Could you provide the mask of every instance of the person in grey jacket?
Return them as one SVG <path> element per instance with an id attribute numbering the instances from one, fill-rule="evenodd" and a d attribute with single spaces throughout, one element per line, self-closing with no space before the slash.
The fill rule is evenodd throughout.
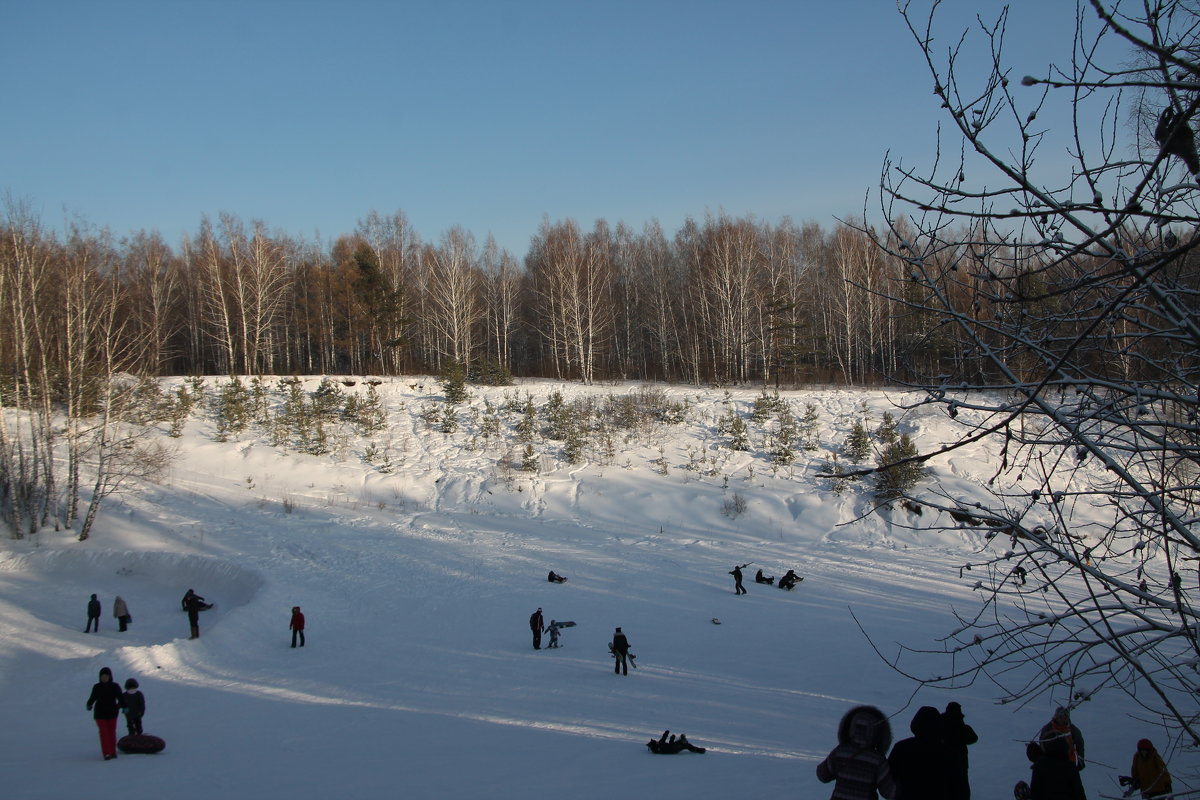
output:
<path id="1" fill-rule="evenodd" d="M 875 706 L 861 705 L 851 709 L 843 716 L 838 728 L 838 745 L 816 769 L 817 778 L 823 783 L 836 782 L 830 800 L 876 800 L 878 794 L 890 800 L 895 797 L 896 788 L 886 756 L 892 737 L 890 726 L 886 716 Z"/>
<path id="2" fill-rule="evenodd" d="M 113 616 L 117 619 L 119 626 L 119 631 L 122 632 L 126 631 L 128 625 L 132 619 L 126 601 L 120 596 L 116 596 L 113 605 Z"/>

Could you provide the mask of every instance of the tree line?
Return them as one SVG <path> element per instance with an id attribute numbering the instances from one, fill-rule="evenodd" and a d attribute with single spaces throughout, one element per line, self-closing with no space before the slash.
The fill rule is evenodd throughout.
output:
<path id="1" fill-rule="evenodd" d="M 861 228 L 839 222 L 834 228 L 715 215 L 687 221 L 671 236 L 654 221 L 637 230 L 599 220 L 588 231 L 573 220 L 543 221 L 522 262 L 489 238 L 482 246 L 463 228 L 449 229 L 436 243 L 423 241 L 402 212 L 367 215 L 353 231 L 324 244 L 273 232 L 266 224 L 223 213 L 171 247 L 157 232 L 138 232 L 123 238 L 77 223 L 62 234 L 49 231 L 27 210 L 11 202 L 0 217 L 0 291 L 5 309 L 0 328 L 0 363 L 5 381 L 18 380 L 21 358 L 40 359 L 65 380 L 73 364 L 101 342 L 123 357 L 123 367 L 142 375 L 365 374 L 442 373 L 450 363 L 478 370 L 588 382 L 615 379 L 705 383 L 879 383 L 884 375 L 903 374 L 923 325 L 882 290 L 902 277 L 902 261 L 877 248 Z M 100 317 L 110 338 L 93 338 Z"/>

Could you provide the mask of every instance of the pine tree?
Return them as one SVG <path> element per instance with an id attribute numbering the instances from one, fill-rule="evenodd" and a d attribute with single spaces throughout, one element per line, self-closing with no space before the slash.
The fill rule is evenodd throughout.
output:
<path id="1" fill-rule="evenodd" d="M 925 468 L 918 462 L 911 462 L 880 470 L 875 475 L 876 495 L 882 499 L 892 499 L 902 496 L 913 488 L 925 474 Z M 918 449 L 908 434 L 902 434 L 890 444 L 885 447 L 878 459 L 878 465 L 882 468 L 918 455 Z"/>

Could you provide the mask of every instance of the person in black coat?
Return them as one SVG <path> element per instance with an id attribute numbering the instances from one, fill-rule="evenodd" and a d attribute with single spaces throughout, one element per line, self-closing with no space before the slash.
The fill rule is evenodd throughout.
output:
<path id="1" fill-rule="evenodd" d="M 87 623 L 85 628 L 85 632 L 92 632 L 94 626 L 95 632 L 98 632 L 99 621 L 102 611 L 101 603 L 98 599 L 96 594 L 92 594 L 87 605 Z"/>
<path id="2" fill-rule="evenodd" d="M 1086 800 L 1079 769 L 1070 761 L 1068 744 L 1064 739 L 1058 738 L 1030 744 L 1026 752 L 1033 761 L 1030 785 L 1030 800 Z"/>
<path id="3" fill-rule="evenodd" d="M 210 607 L 205 602 L 204 598 L 196 594 L 189 589 L 183 600 L 184 606 L 188 617 L 190 629 L 190 639 L 194 639 L 199 638 L 199 627 L 198 623 L 200 611 Z"/>
<path id="4" fill-rule="evenodd" d="M 755 582 L 761 584 L 768 584 L 773 585 L 775 580 L 774 576 L 764 576 L 762 568 L 757 570 L 755 578 Z"/>
<path id="5" fill-rule="evenodd" d="M 941 714 L 933 707 L 923 706 L 916 712 L 910 725 L 913 736 L 898 742 L 894 745 L 888 759 L 892 774 L 897 786 L 896 800 L 950 800 L 950 760 L 941 735 Z"/>
<path id="6" fill-rule="evenodd" d="M 615 660 L 614 673 L 628 675 L 628 664 L 630 645 L 628 639 L 623 633 L 621 627 L 616 627 L 614 633 L 613 638 L 610 644 L 610 650 L 614 654 Z"/>
<path id="7" fill-rule="evenodd" d="M 778 582 L 777 587 L 791 591 L 803 578 L 797 575 L 793 569 L 789 569 L 785 574 Z"/>
<path id="8" fill-rule="evenodd" d="M 529 622 L 533 637 L 533 649 L 540 649 L 541 639 L 542 633 L 545 629 L 544 620 L 542 613 L 542 608 L 539 607 L 531 616 Z"/>
<path id="9" fill-rule="evenodd" d="M 956 702 L 949 702 L 941 716 L 942 736 L 948 752 L 950 773 L 950 800 L 969 800 L 971 793 L 969 781 L 969 757 L 967 747 L 978 742 L 978 736 L 971 726 L 966 724 L 960 704 Z"/>
<path id="10" fill-rule="evenodd" d="M 567 579 L 564 577 L 551 570 L 548 574 L 547 578 L 548 582 L 557 583 L 564 583 Z"/>
<path id="11" fill-rule="evenodd" d="M 93 717 L 98 729 L 101 747 L 104 761 L 117 758 L 116 745 L 116 726 L 120 711 L 124 704 L 121 688 L 114 682 L 111 669 L 103 666 L 99 672 L 99 680 L 93 687 L 85 708 L 93 713 Z"/>
<path id="12" fill-rule="evenodd" d="M 128 735 L 143 735 L 142 721 L 146 708 L 144 695 L 140 692 L 138 680 L 130 678 L 125 681 L 125 691 L 122 696 L 127 726 Z"/>
<path id="13" fill-rule="evenodd" d="M 677 738 L 673 734 L 667 739 L 670 733 L 667 729 L 658 740 L 652 738 L 646 743 L 649 750 L 656 754 L 677 754 L 685 750 L 701 754 L 706 753 L 706 748 L 695 746 L 688 741 L 685 735 L 681 735 Z"/>
<path id="14" fill-rule="evenodd" d="M 740 566 L 736 566 L 728 573 L 734 577 L 735 581 L 735 594 L 737 595 L 746 594 L 747 592 L 743 585 L 743 577 L 742 568 L 749 565 L 745 564 Z"/>

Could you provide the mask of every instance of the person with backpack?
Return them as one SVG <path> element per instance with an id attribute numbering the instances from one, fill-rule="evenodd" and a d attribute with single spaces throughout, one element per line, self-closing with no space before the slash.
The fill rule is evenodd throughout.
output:
<path id="1" fill-rule="evenodd" d="M 542 633 L 545 629 L 544 620 L 541 606 L 531 616 L 529 622 L 533 637 L 533 649 L 540 650 Z"/>
<path id="2" fill-rule="evenodd" d="M 822 783 L 836 782 L 830 800 L 876 800 L 878 794 L 890 800 L 896 797 L 896 787 L 886 755 L 892 736 L 888 719 L 877 707 L 861 705 L 848 710 L 839 723 L 837 734 L 838 744 L 816 768 L 816 775 Z"/>

